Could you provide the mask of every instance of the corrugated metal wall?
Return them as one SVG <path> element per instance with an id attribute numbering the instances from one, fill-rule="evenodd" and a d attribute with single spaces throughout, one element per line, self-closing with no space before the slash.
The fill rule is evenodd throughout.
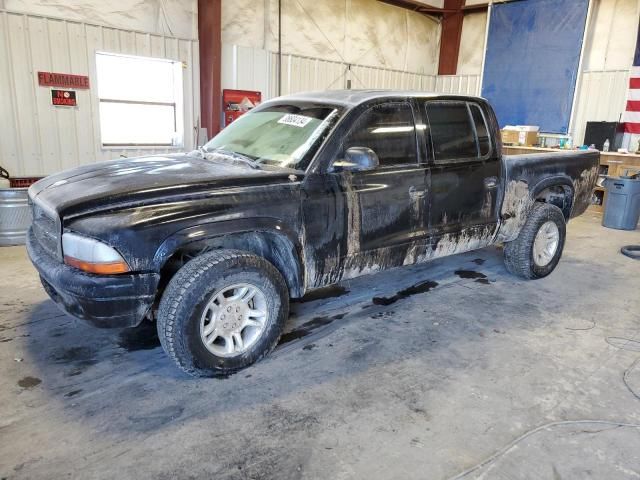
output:
<path id="1" fill-rule="evenodd" d="M 95 25 L 0 10 L 0 93 L 0 158 L 0 163 L 14 176 L 39 176 L 79 165 L 117 157 L 121 155 L 132 156 L 167 152 L 171 149 L 102 149 L 100 141 L 95 53 L 99 51 L 164 58 L 183 62 L 185 67 L 183 76 L 185 149 L 193 149 L 195 130 L 199 116 L 198 41 L 117 29 Z M 78 107 L 71 108 L 52 107 L 50 89 L 38 86 L 37 71 L 49 71 L 90 76 L 91 90 L 77 90 Z"/>
<path id="2" fill-rule="evenodd" d="M 345 88 L 345 68 L 342 63 L 292 55 L 284 55 L 282 61 L 282 94 L 285 95 L 304 91 L 338 89 Z M 277 95 L 277 70 L 278 58 L 277 54 L 271 53 L 271 64 L 273 72 L 270 76 L 273 80 L 270 86 L 270 93 L 272 97 Z"/>
<path id="3" fill-rule="evenodd" d="M 435 76 L 435 83 L 431 91 L 437 92 L 457 94 L 480 95 L 480 75 L 448 75 L 446 76 Z"/>
<path id="4" fill-rule="evenodd" d="M 628 89 L 629 70 L 616 70 L 614 71 L 587 71 L 582 74 L 579 87 L 578 100 L 575 108 L 573 128 L 574 144 L 579 145 L 583 144 L 585 130 L 587 121 L 618 121 L 625 108 Z"/>
<path id="5" fill-rule="evenodd" d="M 435 76 L 429 75 L 423 75 L 415 73 L 357 65 L 352 67 L 350 72 L 347 72 L 351 79 L 351 88 L 357 89 L 368 88 L 393 89 L 420 90 L 427 90 L 430 83 Z M 345 88 L 344 82 L 340 88 Z M 348 67 L 344 66 L 343 71 Z"/>
<path id="6" fill-rule="evenodd" d="M 479 94 L 479 75 L 436 76 L 360 65 L 348 65 L 344 63 L 294 55 L 282 55 L 282 95 L 286 94 L 307 91 L 347 88 L 347 82 L 351 79 L 351 88 L 356 89 L 368 88 L 405 89 L 449 93 L 459 93 L 475 95 Z M 277 54 L 263 50 L 233 45 L 223 45 L 223 88 L 234 88 L 262 91 L 264 100 L 277 96 L 277 72 L 278 58 Z"/>

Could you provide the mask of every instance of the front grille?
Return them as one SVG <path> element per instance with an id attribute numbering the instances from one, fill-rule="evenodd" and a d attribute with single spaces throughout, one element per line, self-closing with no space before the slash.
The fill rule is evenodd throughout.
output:
<path id="1" fill-rule="evenodd" d="M 32 206 L 33 221 L 32 225 L 34 234 L 41 247 L 51 255 L 56 258 L 58 257 L 59 231 L 56 221 L 47 215 L 42 208 L 35 203 Z"/>

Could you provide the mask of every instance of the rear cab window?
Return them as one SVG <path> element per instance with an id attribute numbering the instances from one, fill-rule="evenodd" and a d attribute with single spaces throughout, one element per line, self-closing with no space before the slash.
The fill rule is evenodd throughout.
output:
<path id="1" fill-rule="evenodd" d="M 491 154 L 491 141 L 487 124 L 482 111 L 478 104 L 470 102 L 451 100 L 425 102 L 425 108 L 430 128 L 430 134 L 434 160 L 437 163 L 448 163 L 458 161 L 483 160 Z"/>

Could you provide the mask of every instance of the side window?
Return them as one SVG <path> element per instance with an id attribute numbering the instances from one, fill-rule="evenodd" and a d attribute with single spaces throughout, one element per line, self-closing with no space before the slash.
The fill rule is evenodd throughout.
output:
<path id="1" fill-rule="evenodd" d="M 478 151 L 474 127 L 467 103 L 456 101 L 426 102 L 426 110 L 429 121 L 435 161 L 441 161 L 459 159 L 466 159 L 478 157 Z"/>
<path id="2" fill-rule="evenodd" d="M 404 102 L 383 104 L 373 107 L 364 113 L 357 119 L 343 144 L 342 155 L 350 147 L 366 147 L 372 149 L 377 155 L 381 167 L 394 165 L 417 164 L 417 148 L 414 118 L 410 104 Z"/>
<path id="3" fill-rule="evenodd" d="M 480 156 L 481 158 L 489 154 L 491 149 L 491 144 L 487 126 L 484 117 L 480 108 L 477 104 L 469 104 L 474 122 L 478 140 L 478 145 Z"/>

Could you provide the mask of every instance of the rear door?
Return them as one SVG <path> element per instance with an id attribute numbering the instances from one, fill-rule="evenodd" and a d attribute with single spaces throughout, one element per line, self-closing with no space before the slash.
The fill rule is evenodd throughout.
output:
<path id="1" fill-rule="evenodd" d="M 445 234 L 462 232 L 471 229 L 476 231 L 482 229 L 485 236 L 489 236 L 489 229 L 497 227 L 498 217 L 498 200 L 500 164 L 497 148 L 493 144 L 488 126 L 489 120 L 478 103 L 459 100 L 427 100 L 424 105 L 429 127 L 428 136 L 431 145 L 432 159 L 430 199 L 430 232 L 437 237 Z"/>

